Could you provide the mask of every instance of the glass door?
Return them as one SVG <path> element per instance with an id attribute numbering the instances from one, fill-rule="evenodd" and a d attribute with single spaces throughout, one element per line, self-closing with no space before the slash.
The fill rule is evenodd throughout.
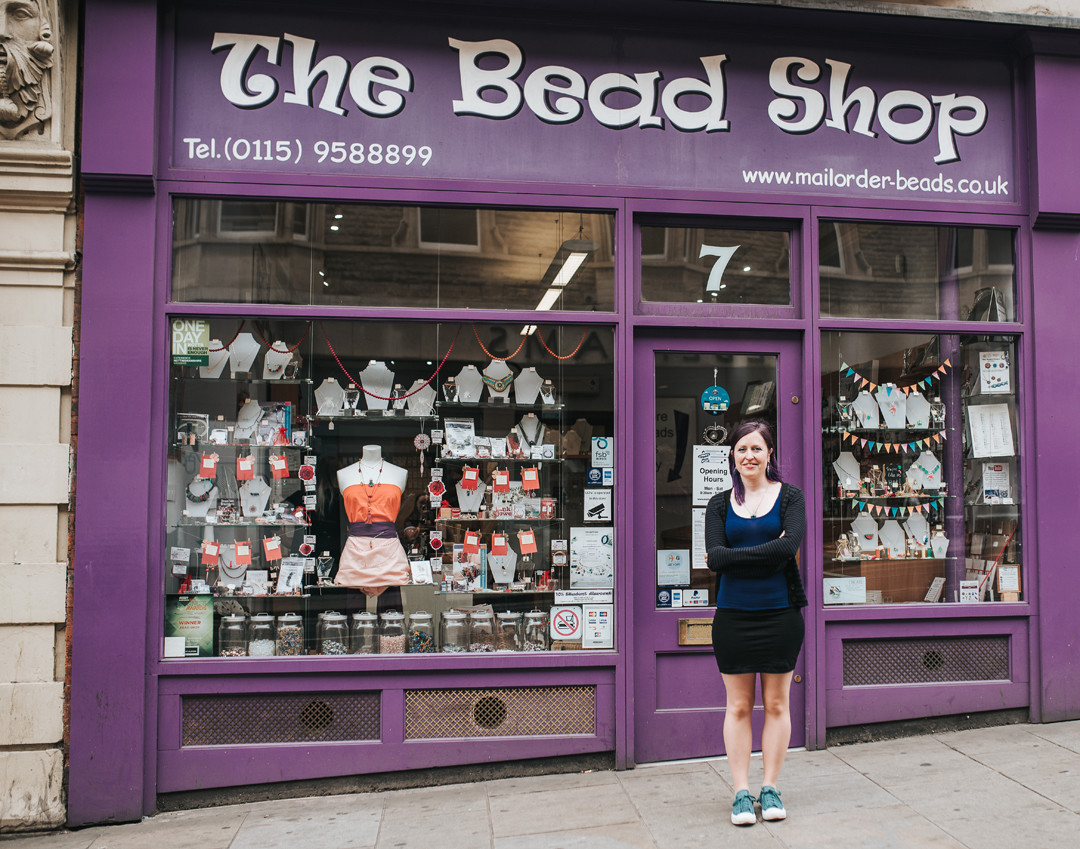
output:
<path id="1" fill-rule="evenodd" d="M 715 608 L 715 575 L 706 567 L 704 547 L 704 512 L 711 494 L 730 487 L 726 436 L 745 419 L 764 419 L 776 429 L 781 472 L 784 480 L 800 485 L 801 456 L 799 401 L 801 397 L 800 346 L 798 340 L 716 335 L 711 339 L 655 338 L 638 340 L 635 350 L 635 372 L 639 377 L 634 409 L 655 428 L 641 428 L 635 452 L 638 462 L 634 520 L 637 531 L 634 560 L 635 761 L 640 763 L 723 754 L 724 691 L 711 648 L 711 623 Z M 805 697 L 801 658 L 792 690 L 793 746 L 803 745 L 805 735 Z M 763 717 L 760 695 L 754 718 L 755 735 L 759 735 Z"/>

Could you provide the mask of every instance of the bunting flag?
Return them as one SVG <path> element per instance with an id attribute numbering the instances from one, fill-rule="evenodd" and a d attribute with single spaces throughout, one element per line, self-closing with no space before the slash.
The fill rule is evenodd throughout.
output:
<path id="1" fill-rule="evenodd" d="M 900 442 L 886 442 L 869 440 L 846 431 L 842 432 L 842 441 L 850 442 L 853 446 L 857 444 L 872 451 L 898 454 L 903 453 L 919 451 L 928 446 L 931 440 L 939 445 L 943 440 L 947 440 L 947 432 L 943 430 L 916 440 Z"/>
<path id="2" fill-rule="evenodd" d="M 945 497 L 936 497 L 917 505 L 894 506 L 871 503 L 871 498 L 855 498 L 851 499 L 851 507 L 861 512 L 869 512 L 874 515 L 883 515 L 891 517 L 902 516 L 905 512 L 909 516 L 916 512 L 920 513 L 929 513 L 944 509 Z"/>
<path id="3" fill-rule="evenodd" d="M 932 387 L 932 381 L 936 380 L 940 381 L 948 372 L 951 367 L 951 360 L 947 358 L 943 363 L 928 376 L 913 383 L 896 387 L 906 395 L 915 389 Z M 849 366 L 846 362 L 842 362 L 840 370 L 841 377 L 852 378 L 860 388 L 868 388 L 871 393 L 877 388 L 878 384 L 869 380 Z"/>

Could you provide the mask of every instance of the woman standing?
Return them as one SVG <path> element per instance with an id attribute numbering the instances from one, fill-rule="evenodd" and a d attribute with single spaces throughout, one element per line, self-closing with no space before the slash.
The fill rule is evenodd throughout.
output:
<path id="1" fill-rule="evenodd" d="M 709 569 L 717 573 L 717 601 L 712 634 L 714 653 L 727 692 L 723 736 L 736 793 L 730 821 L 738 826 L 755 824 L 754 798 L 749 791 L 749 767 L 752 743 L 751 717 L 753 712 L 756 678 L 760 675 L 765 715 L 762 743 L 764 774 L 759 798 L 763 820 L 775 821 L 787 817 L 776 786 L 791 736 L 789 696 L 795 664 L 804 639 L 804 621 L 800 610 L 808 604 L 795 558 L 806 528 L 804 496 L 798 487 L 780 482 L 773 431 L 767 423 L 755 420 L 741 423 L 732 434 L 729 460 L 734 488 L 713 496 L 706 509 L 705 538 Z"/>

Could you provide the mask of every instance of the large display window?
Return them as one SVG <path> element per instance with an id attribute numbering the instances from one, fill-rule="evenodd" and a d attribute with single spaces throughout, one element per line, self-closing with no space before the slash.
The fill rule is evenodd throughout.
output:
<path id="1" fill-rule="evenodd" d="M 614 581 L 614 329 L 595 325 L 463 324 L 174 317 L 171 357 L 164 645 L 165 657 L 229 657 L 533 651 L 611 648 Z M 582 596 L 599 603 L 606 621 L 600 639 L 582 634 Z"/>
<path id="2" fill-rule="evenodd" d="M 1006 335 L 940 335 L 825 331 L 822 338 L 822 383 L 824 547 L 824 601 L 825 605 L 1013 601 L 1025 599 L 1021 519 L 1021 462 L 1018 397 L 1017 339 Z"/>

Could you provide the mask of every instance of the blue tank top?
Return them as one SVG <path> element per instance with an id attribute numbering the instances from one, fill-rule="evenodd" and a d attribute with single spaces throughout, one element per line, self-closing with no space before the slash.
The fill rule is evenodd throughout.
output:
<path id="1" fill-rule="evenodd" d="M 739 577 L 726 574 L 721 576 L 717 597 L 717 607 L 744 610 L 772 610 L 790 607 L 787 584 L 783 570 L 778 570 L 774 575 L 763 578 Z M 729 548 L 745 548 L 776 540 L 781 533 L 780 510 L 780 497 L 778 496 L 771 510 L 765 515 L 755 518 L 746 518 L 738 515 L 730 504 L 725 523 L 725 530 Z"/>

